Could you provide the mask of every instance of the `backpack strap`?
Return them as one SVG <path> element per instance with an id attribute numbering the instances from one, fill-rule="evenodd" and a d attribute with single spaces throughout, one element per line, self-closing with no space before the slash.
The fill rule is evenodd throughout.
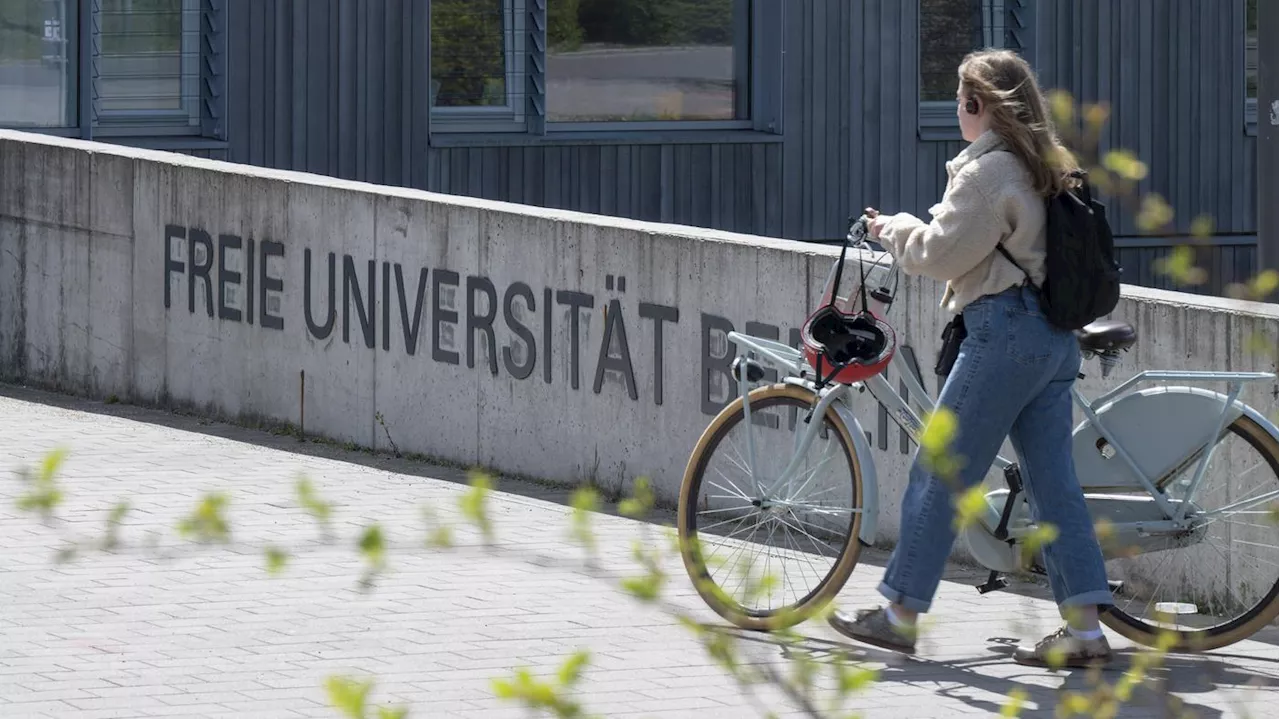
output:
<path id="1" fill-rule="evenodd" d="M 1025 284 L 1035 287 L 1035 286 L 1031 279 L 1031 275 L 1016 261 L 1003 245 L 1003 243 L 997 243 L 997 249 L 1002 255 L 1019 270 L 1025 275 Z"/>

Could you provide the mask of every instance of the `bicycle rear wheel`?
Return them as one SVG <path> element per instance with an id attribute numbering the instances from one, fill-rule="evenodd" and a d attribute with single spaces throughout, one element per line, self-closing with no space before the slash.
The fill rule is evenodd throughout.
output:
<path id="1" fill-rule="evenodd" d="M 1220 438 L 1195 498 L 1197 522 L 1187 535 L 1199 535 L 1191 545 L 1125 557 L 1123 547 L 1109 547 L 1104 531 L 1098 536 L 1107 554 L 1107 578 L 1118 583 L 1113 606 L 1099 617 L 1112 630 L 1139 644 L 1156 647 L 1162 634 L 1170 634 L 1170 650 L 1207 651 L 1247 639 L 1277 618 L 1277 599 L 1280 553 L 1277 549 L 1277 527 L 1269 513 L 1276 502 L 1248 503 L 1277 490 L 1277 441 L 1249 416 L 1240 416 L 1229 426 Z M 1167 496 L 1180 502 L 1197 467 L 1195 461 L 1161 486 Z M 1214 512 L 1216 507 L 1237 509 Z"/>
<path id="2" fill-rule="evenodd" d="M 777 384 L 749 392 L 750 426 L 740 397 L 719 413 L 703 433 L 689 460 L 679 499 L 678 530 L 683 562 L 700 595 L 717 614 L 743 629 L 770 631 L 795 625 L 822 609 L 840 590 L 854 569 L 861 548 L 857 538 L 863 498 L 856 451 L 847 429 L 833 408 L 810 421 L 822 423 L 810 446 L 798 459 L 792 480 L 771 493 L 766 491 L 795 455 L 809 415 L 818 400 L 813 392 L 793 385 Z"/>

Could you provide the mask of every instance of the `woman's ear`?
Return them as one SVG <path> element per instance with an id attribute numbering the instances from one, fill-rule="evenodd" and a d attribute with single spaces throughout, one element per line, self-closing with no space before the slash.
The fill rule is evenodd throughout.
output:
<path id="1" fill-rule="evenodd" d="M 979 115 L 981 111 L 981 106 L 979 101 L 970 95 L 965 102 L 965 109 L 968 114 L 973 115 Z"/>

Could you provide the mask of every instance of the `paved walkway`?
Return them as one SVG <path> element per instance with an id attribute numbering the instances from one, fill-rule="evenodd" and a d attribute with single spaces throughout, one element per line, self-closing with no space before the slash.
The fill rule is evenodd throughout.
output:
<path id="1" fill-rule="evenodd" d="M 760 715 L 683 627 L 656 609 L 640 606 L 583 567 L 581 550 L 568 538 L 564 492 L 505 480 L 491 501 L 500 545 L 494 552 L 476 546 L 476 532 L 459 529 L 457 538 L 473 546 L 444 551 L 424 546 L 423 505 L 434 505 L 442 519 L 459 521 L 456 500 L 466 489 L 459 472 L 119 405 L 108 406 L 10 388 L 0 391 L 0 717 L 104 718 L 109 717 L 332 717 L 322 683 L 332 673 L 377 677 L 373 701 L 409 704 L 411 717 L 529 717 L 529 711 L 493 698 L 489 680 L 523 664 L 550 669 L 580 646 L 593 652 L 580 691 L 587 708 L 598 716 L 745 717 Z M 940 591 L 931 638 L 917 658 L 907 659 L 846 643 L 822 624 L 805 624 L 806 651 L 821 661 L 862 662 L 882 670 L 881 681 L 851 703 L 865 717 L 940 717 L 997 714 L 1011 690 L 1026 692 L 1025 716 L 1051 716 L 1063 689 L 1086 689 L 1087 676 L 1021 668 L 1006 659 L 1018 638 L 1037 637 L 1053 627 L 1054 609 L 1036 586 L 978 597 L 974 574 L 955 568 Z M 1277 717 L 1277 639 L 1270 633 L 1210 655 L 1173 657 L 1158 675 L 1195 716 Z M 24 488 L 13 473 L 59 445 L 71 451 L 59 476 L 66 501 L 49 527 L 14 506 Z M 208 491 L 226 492 L 232 534 L 230 546 L 199 548 L 177 537 L 174 526 Z M 107 511 L 121 498 L 131 502 L 117 549 L 58 566 L 52 561 L 64 538 L 100 536 Z M 655 527 L 610 514 L 596 517 L 604 568 L 629 572 L 631 542 Z M 373 521 L 386 530 L 388 568 L 370 593 L 357 590 L 363 567 L 354 539 Z M 311 519 L 293 505 L 297 473 L 306 473 L 334 508 L 335 543 L 323 544 Z M 870 604 L 883 556 L 865 552 L 841 603 Z M 710 623 L 718 619 L 695 596 L 675 559 L 667 590 L 674 603 Z M 783 666 L 783 649 L 755 634 L 744 646 L 753 661 Z M 1152 691 L 1140 691 L 1121 716 L 1164 716 Z M 264 546 L 285 547 L 292 557 L 279 576 L 265 572 Z M 781 716 L 801 716 L 796 706 L 764 692 Z"/>

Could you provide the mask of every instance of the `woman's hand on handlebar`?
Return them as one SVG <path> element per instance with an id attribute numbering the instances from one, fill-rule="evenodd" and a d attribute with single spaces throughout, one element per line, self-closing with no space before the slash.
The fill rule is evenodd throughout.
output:
<path id="1" fill-rule="evenodd" d="M 889 219 L 883 216 L 878 210 L 869 207 L 864 210 L 864 214 L 869 220 L 867 227 L 871 238 L 879 239 L 881 232 Z"/>

